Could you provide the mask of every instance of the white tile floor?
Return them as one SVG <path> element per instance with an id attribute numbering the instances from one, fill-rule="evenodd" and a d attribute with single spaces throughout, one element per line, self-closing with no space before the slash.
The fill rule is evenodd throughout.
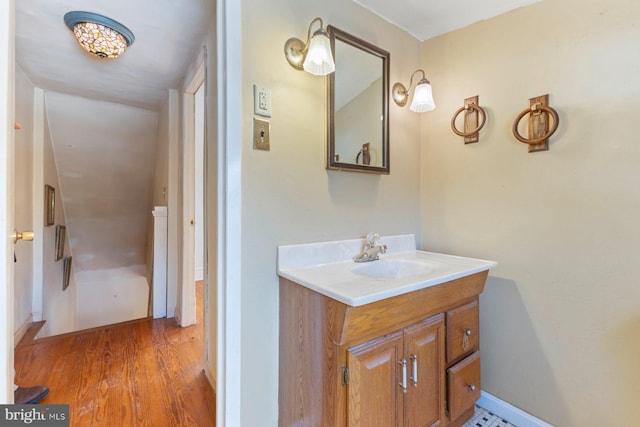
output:
<path id="1" fill-rule="evenodd" d="M 475 413 L 473 417 L 466 423 L 461 427 L 517 427 L 496 415 L 476 405 L 475 408 Z"/>

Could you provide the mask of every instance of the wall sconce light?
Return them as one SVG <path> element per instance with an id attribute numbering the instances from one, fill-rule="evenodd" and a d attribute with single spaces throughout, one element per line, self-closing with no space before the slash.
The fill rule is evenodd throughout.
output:
<path id="1" fill-rule="evenodd" d="M 64 14 L 64 21 L 70 30 L 73 31 L 74 35 L 81 47 L 88 52 L 101 58 L 115 58 L 119 56 L 134 42 L 135 38 L 132 32 L 123 25 L 116 21 L 109 18 L 92 12 L 73 11 Z"/>
<path id="2" fill-rule="evenodd" d="M 410 110 L 416 112 L 425 112 L 433 110 L 435 106 L 432 93 L 432 88 L 429 81 L 427 80 L 423 70 L 420 69 L 413 72 L 411 76 L 409 88 L 407 89 L 402 83 L 398 82 L 393 85 L 392 92 L 392 96 L 397 105 L 401 107 L 405 106 L 408 100 L 410 91 L 413 86 L 413 79 L 416 73 L 421 72 L 423 77 L 417 84 L 414 93 L 412 102 L 410 106 Z"/>
<path id="3" fill-rule="evenodd" d="M 304 70 L 312 74 L 321 76 L 329 74 L 335 71 L 335 63 L 333 57 L 330 40 L 327 33 L 323 27 L 323 20 L 317 16 L 309 25 L 306 44 L 297 38 L 290 38 L 285 44 L 284 48 L 286 59 L 292 67 L 298 70 Z M 311 35 L 311 28 L 315 22 L 319 22 L 320 28 Z"/>

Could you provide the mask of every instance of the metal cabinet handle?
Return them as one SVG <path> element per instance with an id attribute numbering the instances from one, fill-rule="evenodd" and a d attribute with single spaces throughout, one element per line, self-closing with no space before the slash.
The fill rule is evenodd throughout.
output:
<path id="1" fill-rule="evenodd" d="M 468 389 L 472 391 L 475 391 L 476 390 L 476 386 L 473 384 L 468 384 Z"/>
<path id="2" fill-rule="evenodd" d="M 417 355 L 414 355 L 410 356 L 410 359 L 413 363 L 412 376 L 410 376 L 410 379 L 413 383 L 414 387 L 418 387 L 418 370 Z"/>
<path id="3" fill-rule="evenodd" d="M 398 363 L 402 366 L 402 382 L 399 383 L 402 389 L 403 393 L 407 393 L 407 364 L 405 359 L 404 359 Z"/>
<path id="4" fill-rule="evenodd" d="M 464 331 L 462 346 L 463 350 L 466 351 L 468 350 L 469 346 L 469 338 L 472 334 L 472 330 L 468 328 L 467 327 Z"/>

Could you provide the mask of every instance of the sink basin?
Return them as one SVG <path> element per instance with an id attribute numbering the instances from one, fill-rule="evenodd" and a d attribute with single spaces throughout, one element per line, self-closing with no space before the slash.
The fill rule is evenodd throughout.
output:
<path id="1" fill-rule="evenodd" d="M 428 287 L 433 286 L 493 268 L 498 264 L 492 261 L 415 250 L 415 235 L 381 237 L 380 244 L 388 245 L 387 253 L 381 255 L 379 260 L 357 264 L 352 258 L 362 251 L 362 239 L 283 246 L 278 247 L 278 273 L 281 277 L 292 281 L 350 306 L 359 306 Z"/>
<path id="2" fill-rule="evenodd" d="M 365 277 L 385 279 L 396 279 L 425 274 L 433 270 L 436 267 L 425 262 L 402 259 L 394 259 L 390 260 L 384 259 L 358 264 L 351 269 L 351 272 Z"/>

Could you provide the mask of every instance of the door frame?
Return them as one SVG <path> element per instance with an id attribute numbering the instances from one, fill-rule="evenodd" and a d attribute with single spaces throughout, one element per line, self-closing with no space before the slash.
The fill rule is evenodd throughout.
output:
<path id="1" fill-rule="evenodd" d="M 13 167 L 14 147 L 15 102 L 14 98 L 15 76 L 15 0 L 0 1 L 0 52 L 8 52 L 0 55 L 0 172 L 0 192 L 0 256 L 2 268 L 0 274 L 0 331 L 0 403 L 13 403 L 14 333 L 13 291 L 14 287 L 13 278 L 13 242 L 11 236 L 13 228 L 14 186 L 14 171 Z"/>
<path id="2" fill-rule="evenodd" d="M 215 296 L 217 309 L 215 322 L 217 347 L 216 352 L 216 427 L 241 427 L 242 386 L 241 365 L 242 359 L 241 336 L 241 293 L 242 221 L 242 56 L 242 21 L 241 0 L 216 0 L 215 63 L 208 68 L 216 70 L 216 85 L 208 90 L 207 110 L 216 122 L 216 126 L 208 131 L 209 136 L 216 139 L 218 152 L 207 154 L 207 158 L 216 157 L 218 168 L 216 176 L 207 175 L 205 186 L 209 186 L 205 196 L 206 206 L 218 205 L 216 220 L 209 228 L 217 231 L 217 246 L 214 251 L 210 246 L 208 256 L 214 255 L 217 261 L 215 268 L 209 263 L 209 268 L 205 270 L 205 277 L 216 281 L 217 287 Z M 210 222 L 212 216 L 205 206 Z M 211 231 L 207 231 L 207 236 L 211 236 Z"/>
<path id="3" fill-rule="evenodd" d="M 216 112 L 217 127 L 212 130 L 217 138 L 219 171 L 213 181 L 217 185 L 206 193 L 206 203 L 220 204 L 220 212 L 211 228 L 217 229 L 219 233 L 217 249 L 218 268 L 208 270 L 216 276 L 210 277 L 220 284 L 217 288 L 217 298 L 216 334 L 218 343 L 216 364 L 217 378 L 216 394 L 217 398 L 216 425 L 220 427 L 240 427 L 241 423 L 241 249 L 241 176 L 242 104 L 238 95 L 242 93 L 241 4 L 236 0 L 217 0 L 216 5 L 216 17 L 215 44 L 217 48 L 213 66 L 216 71 L 216 86 L 208 90 L 215 96 L 208 98 L 215 103 L 214 108 L 207 110 Z M 0 326 L 0 402 L 13 403 L 13 267 L 9 257 L 12 243 L 10 237 L 13 220 L 9 207 L 9 198 L 12 194 L 13 182 L 8 182 L 13 175 L 9 159 L 13 144 L 14 100 L 13 96 L 14 74 L 15 0 L 0 1 L 0 52 L 5 51 L 7 55 L 0 55 L 0 164 L 7 173 L 0 173 L 0 200 L 5 208 L 0 208 L 0 244 L 0 256 L 4 272 L 0 274 L 0 317 L 4 326 Z"/>
<path id="4" fill-rule="evenodd" d="M 195 104 L 197 91 L 203 84 L 206 91 L 206 52 L 203 48 L 201 56 L 197 59 L 194 75 L 187 82 L 183 91 L 183 171 L 182 178 L 183 186 L 182 190 L 183 198 L 182 233 L 183 239 L 182 280 L 180 306 L 176 312 L 178 324 L 183 327 L 191 325 L 196 323 L 196 300 L 194 267 L 195 263 L 195 223 L 191 220 L 195 220 L 195 163 L 196 111 Z M 205 161 L 204 170 L 206 176 L 207 166 Z M 203 135 L 206 145 L 206 135 L 203 129 Z M 204 239 L 206 253 L 207 239 Z"/>

